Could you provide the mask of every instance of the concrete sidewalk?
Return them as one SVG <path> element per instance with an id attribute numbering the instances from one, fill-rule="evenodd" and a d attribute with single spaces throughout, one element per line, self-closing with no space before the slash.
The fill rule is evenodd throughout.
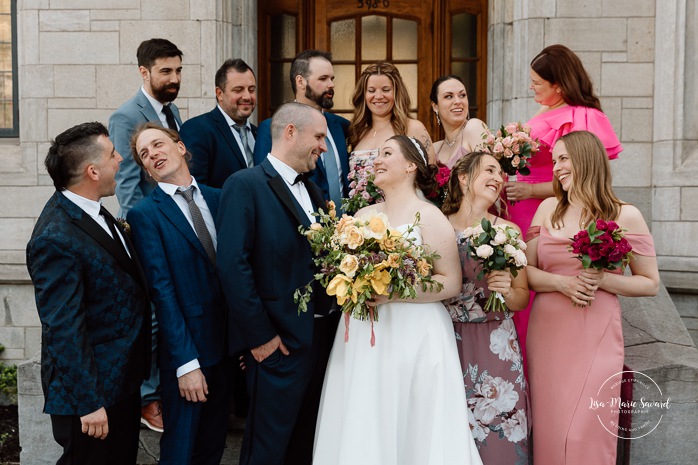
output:
<path id="1" fill-rule="evenodd" d="M 143 427 L 141 428 L 139 452 L 137 465 L 150 465 L 158 463 L 160 447 L 159 448 L 160 433 L 155 432 Z M 229 432 L 223 457 L 220 465 L 238 465 L 238 461 L 242 438 L 242 430 L 235 429 Z"/>

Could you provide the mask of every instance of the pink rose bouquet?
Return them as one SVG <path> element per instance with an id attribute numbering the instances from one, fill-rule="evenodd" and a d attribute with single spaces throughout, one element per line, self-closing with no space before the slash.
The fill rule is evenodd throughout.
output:
<path id="1" fill-rule="evenodd" d="M 342 204 L 343 211 L 353 213 L 366 206 L 380 202 L 384 199 L 381 190 L 372 182 L 375 177 L 372 157 L 356 160 L 347 176 L 350 190 L 348 198 L 343 199 Z"/>
<path id="2" fill-rule="evenodd" d="M 532 139 L 530 135 L 531 129 L 529 125 L 521 125 L 521 123 L 515 122 L 504 125 L 494 133 L 489 130 L 482 134 L 483 142 L 476 148 L 494 156 L 499 161 L 503 171 L 510 175 L 515 175 L 519 173 L 523 175 L 530 175 L 530 170 L 528 166 L 528 161 L 539 148 L 539 144 L 537 140 Z"/>

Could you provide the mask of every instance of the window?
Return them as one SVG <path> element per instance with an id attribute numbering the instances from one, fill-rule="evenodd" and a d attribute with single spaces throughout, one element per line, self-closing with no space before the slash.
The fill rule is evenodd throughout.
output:
<path id="1" fill-rule="evenodd" d="M 16 28 L 16 2 L 11 0 L 0 0 L 0 137 L 18 137 L 18 102 Z"/>

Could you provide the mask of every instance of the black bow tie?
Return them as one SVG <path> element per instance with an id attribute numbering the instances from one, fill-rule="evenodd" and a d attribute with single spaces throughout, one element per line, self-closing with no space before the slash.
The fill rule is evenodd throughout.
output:
<path id="1" fill-rule="evenodd" d="M 307 182 L 311 175 L 310 171 L 305 173 L 299 173 L 292 184 L 293 185 L 295 185 L 300 182 Z"/>

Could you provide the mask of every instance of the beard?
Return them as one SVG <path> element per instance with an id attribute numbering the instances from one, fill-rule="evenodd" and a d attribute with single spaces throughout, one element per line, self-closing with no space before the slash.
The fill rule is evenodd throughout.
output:
<path id="1" fill-rule="evenodd" d="M 309 86 L 307 86 L 305 92 L 305 97 L 309 100 L 314 102 L 321 108 L 326 109 L 330 109 L 334 106 L 333 98 L 335 90 L 331 89 L 324 93 L 315 93 L 313 89 Z"/>
<path id="2" fill-rule="evenodd" d="M 153 95 L 159 102 L 164 103 L 168 103 L 173 101 L 177 98 L 180 87 L 179 83 L 174 84 L 167 84 L 160 87 L 156 87 L 151 84 L 151 88 Z M 174 92 L 170 91 L 174 88 Z"/>

